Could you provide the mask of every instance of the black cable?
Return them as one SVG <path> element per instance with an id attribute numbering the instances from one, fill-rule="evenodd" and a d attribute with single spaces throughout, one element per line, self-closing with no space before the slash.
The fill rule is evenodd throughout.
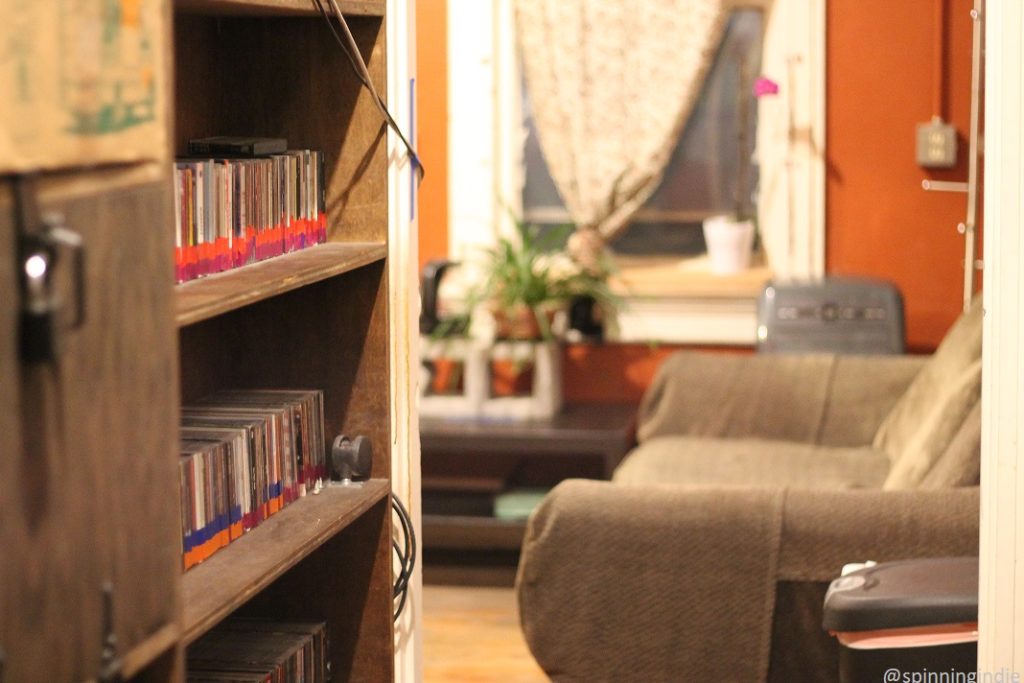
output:
<path id="1" fill-rule="evenodd" d="M 406 604 L 410 581 L 415 560 L 409 551 L 411 534 L 411 527 L 407 526 L 407 518 L 403 516 L 403 511 L 399 509 L 400 504 L 394 498 L 393 508 L 398 512 L 406 542 L 407 551 L 404 555 L 398 547 L 397 542 L 393 542 L 393 546 L 400 559 L 401 569 L 395 583 L 393 597 L 400 601 L 394 615 L 395 622 L 399 618 Z"/>
<path id="2" fill-rule="evenodd" d="M 345 39 L 338 33 L 326 8 L 322 5 L 323 0 L 311 0 L 314 4 L 327 24 L 333 36 L 345 54 L 357 77 L 370 94 L 375 104 L 382 114 L 390 128 L 396 133 L 407 150 L 418 176 L 418 181 L 421 182 L 425 176 L 425 170 L 416 151 L 401 130 L 373 85 L 367 68 L 360 55 L 354 38 L 341 11 L 333 0 L 325 0 L 331 4 L 333 12 L 345 34 Z"/>
<path id="3" fill-rule="evenodd" d="M 410 559 L 410 552 L 411 548 L 406 523 L 399 512 L 404 548 L 399 546 L 398 541 L 392 538 L 392 546 L 399 560 L 399 563 L 401 568 L 395 582 L 393 589 L 393 597 L 397 599 L 408 583 L 409 577 L 407 573 Z M 392 502 L 392 507 L 395 512 L 398 512 L 397 501 L 396 497 Z"/>
<path id="4" fill-rule="evenodd" d="M 393 598 L 400 600 L 394 614 L 394 621 L 398 620 L 404 609 L 407 600 L 410 582 L 415 568 L 417 546 L 414 528 L 409 514 L 396 495 L 392 492 L 391 499 L 392 508 L 397 515 L 402 530 L 403 542 L 401 548 L 397 540 L 392 539 L 392 546 L 399 559 L 400 569 L 393 588 Z"/>
<path id="5" fill-rule="evenodd" d="M 407 561 L 407 557 L 399 546 L 397 541 L 393 539 L 392 542 L 392 546 L 399 559 L 399 563 L 402 568 L 397 578 L 396 576 L 396 582 L 393 591 L 393 597 L 397 597 L 400 592 L 400 587 L 399 582 L 404 576 L 404 571 Z"/>
<path id="6" fill-rule="evenodd" d="M 396 133 L 407 150 L 418 176 L 418 181 L 422 182 L 425 175 L 425 169 L 416 152 L 401 130 L 373 85 L 367 68 L 358 50 L 358 46 L 341 11 L 334 0 L 326 0 L 331 5 L 333 12 L 345 34 L 344 40 L 335 28 L 330 15 L 321 0 L 311 0 L 327 24 L 330 31 L 346 56 L 357 78 L 368 91 L 390 128 Z M 393 587 L 393 598 L 400 600 L 393 617 L 396 622 L 400 616 L 407 601 L 409 586 L 415 568 L 416 556 L 416 538 L 412 522 L 407 511 L 398 498 L 392 493 L 391 498 L 392 508 L 398 515 L 403 537 L 403 547 L 399 547 L 398 542 L 392 539 L 392 546 L 399 560 L 400 570 Z"/>
<path id="7" fill-rule="evenodd" d="M 401 569 L 397 577 L 393 591 L 393 597 L 397 598 L 408 582 L 408 578 L 405 574 L 409 556 L 408 553 L 408 543 L 406 540 L 406 548 L 404 552 L 398 545 L 397 541 L 393 540 L 392 545 L 395 552 L 399 559 Z"/>
<path id="8" fill-rule="evenodd" d="M 406 590 L 414 569 L 416 560 L 416 541 L 415 532 L 410 517 L 399 499 L 393 495 L 393 508 L 397 511 L 403 531 L 405 549 L 403 562 L 404 572 L 400 574 L 397 583 L 399 590 Z"/>

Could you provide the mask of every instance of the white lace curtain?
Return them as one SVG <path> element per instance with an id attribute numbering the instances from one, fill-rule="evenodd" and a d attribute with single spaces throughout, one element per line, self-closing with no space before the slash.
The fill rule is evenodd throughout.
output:
<path id="1" fill-rule="evenodd" d="M 528 92 L 540 143 L 549 171 L 577 228 L 590 239 L 583 240 L 591 250 L 616 234 L 657 188 L 668 161 L 697 98 L 721 36 L 727 16 L 722 0 L 516 0 L 515 15 Z"/>

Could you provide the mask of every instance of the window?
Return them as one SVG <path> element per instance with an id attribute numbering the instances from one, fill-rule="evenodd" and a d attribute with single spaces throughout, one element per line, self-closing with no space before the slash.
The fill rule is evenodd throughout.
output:
<path id="1" fill-rule="evenodd" d="M 609 245 L 620 256 L 647 256 L 652 255 L 695 256 L 705 252 L 701 221 L 710 215 L 732 211 L 735 203 L 739 152 L 738 136 L 741 69 L 747 69 L 749 81 L 760 72 L 764 15 L 760 9 L 744 8 L 732 12 L 715 59 L 694 109 L 668 164 L 660 187 L 634 217 L 629 227 Z M 523 157 L 524 170 L 523 199 L 524 216 L 529 221 L 541 224 L 562 224 L 571 220 L 544 163 L 531 113 L 527 89 L 522 87 L 522 114 L 526 135 Z M 748 141 L 751 150 L 756 134 L 756 102 L 749 87 L 743 96 L 749 97 Z M 752 163 L 747 187 L 756 187 L 757 167 Z"/>
<path id="2" fill-rule="evenodd" d="M 449 0 L 449 101 L 448 230 L 450 257 L 461 261 L 491 245 L 496 235 L 511 228 L 511 215 L 523 215 L 536 222 L 561 223 L 568 218 L 548 178 L 546 194 L 534 195 L 535 165 L 540 157 L 535 142 L 524 150 L 523 93 L 514 30 L 513 4 L 504 0 Z M 780 96 L 760 101 L 757 140 L 760 182 L 757 209 L 762 252 L 770 254 L 772 278 L 811 278 L 824 274 L 825 102 L 825 0 L 730 0 L 744 8 L 761 7 L 761 30 L 753 33 L 761 43 L 759 71 L 779 83 Z M 751 344 L 755 341 L 757 288 L 746 282 L 755 272 L 746 273 L 743 278 L 718 278 L 703 269 L 703 259 L 656 258 L 619 256 L 620 275 L 632 278 L 620 320 L 621 339 L 724 344 Z M 718 207 L 712 204 L 678 207 L 671 222 L 676 233 L 694 232 L 702 217 Z M 652 205 L 635 218 L 633 231 L 666 218 L 652 213 L 665 207 Z M 524 173 L 531 173 L 529 195 L 524 195 Z M 719 196 L 729 205 L 728 188 L 721 188 Z M 698 110 L 689 125 L 697 126 Z"/>

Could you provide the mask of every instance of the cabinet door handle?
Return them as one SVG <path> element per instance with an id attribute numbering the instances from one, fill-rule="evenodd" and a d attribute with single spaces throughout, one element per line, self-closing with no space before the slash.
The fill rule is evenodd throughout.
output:
<path id="1" fill-rule="evenodd" d="M 20 343 L 22 360 L 29 363 L 53 362 L 60 351 L 60 336 L 65 332 L 79 328 L 84 324 L 86 311 L 86 273 L 84 244 L 80 235 L 66 227 L 62 216 L 53 213 L 40 217 L 34 177 L 19 177 L 16 186 L 18 236 L 18 269 L 21 287 Z M 55 290 L 56 270 L 64 255 L 70 255 L 73 269 L 72 281 L 74 308 L 73 315 L 68 322 L 63 319 L 61 297 Z"/>

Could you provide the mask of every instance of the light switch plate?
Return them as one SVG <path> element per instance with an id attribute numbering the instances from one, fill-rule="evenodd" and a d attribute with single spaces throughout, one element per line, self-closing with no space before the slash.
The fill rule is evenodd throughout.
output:
<path id="1" fill-rule="evenodd" d="M 928 168 L 950 168 L 956 165 L 957 149 L 957 139 L 955 127 L 936 117 L 930 122 L 917 125 L 917 139 L 916 150 L 917 162 L 920 166 Z"/>

